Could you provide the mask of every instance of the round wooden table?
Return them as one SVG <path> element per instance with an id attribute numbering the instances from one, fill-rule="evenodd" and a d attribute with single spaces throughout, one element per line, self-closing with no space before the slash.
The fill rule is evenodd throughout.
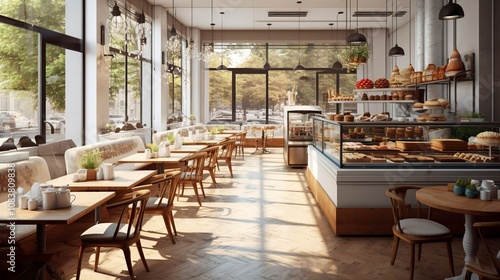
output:
<path id="1" fill-rule="evenodd" d="M 453 192 L 449 191 L 447 186 L 437 186 L 435 187 L 426 187 L 421 189 L 416 192 L 416 199 L 420 202 L 433 208 L 451 212 L 464 214 L 465 218 L 465 231 L 463 239 L 463 246 L 465 254 L 465 263 L 475 262 L 477 259 L 477 255 L 479 243 L 477 235 L 473 227 L 475 216 L 495 216 L 500 217 L 500 199 L 495 199 L 488 201 L 484 201 L 477 198 L 472 199 L 464 196 L 456 196 Z M 447 279 L 464 279 L 465 271 L 465 267 L 460 276 Z"/>

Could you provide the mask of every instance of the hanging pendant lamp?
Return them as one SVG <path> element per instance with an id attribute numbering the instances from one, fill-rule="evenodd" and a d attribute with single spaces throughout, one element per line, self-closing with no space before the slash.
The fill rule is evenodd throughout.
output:
<path id="1" fill-rule="evenodd" d="M 301 43 L 300 26 L 300 15 L 299 16 L 298 21 L 298 26 L 299 44 L 299 61 L 298 65 L 297 65 L 292 69 L 295 70 L 305 70 L 305 67 L 301 65 L 301 61 L 300 63 L 301 57 L 301 51 L 300 53 L 301 47 Z M 302 1 L 297 1 L 297 4 L 301 5 Z M 299 7 L 299 14 L 300 14 L 300 6 Z"/>
<path id="2" fill-rule="evenodd" d="M 221 64 L 215 69 L 220 70 L 228 70 L 228 69 L 223 63 L 223 17 L 225 13 L 225 12 L 220 11 L 221 19 Z"/>
<path id="3" fill-rule="evenodd" d="M 335 70 L 342 70 L 343 68 L 342 62 L 341 64 L 338 60 L 338 58 L 335 63 L 332 65 L 332 69 Z M 338 28 L 338 16 L 344 13 L 343 11 L 339 11 L 337 14 L 336 23 L 337 25 L 336 30 L 337 36 L 336 40 L 336 44 L 338 44 L 338 37 L 339 33 Z"/>
<path id="4" fill-rule="evenodd" d="M 396 13 L 392 15 L 396 17 L 396 22 L 395 39 L 396 43 L 394 47 L 391 48 L 389 52 L 389 56 L 394 57 L 404 56 L 405 54 L 404 49 L 398 46 L 397 41 L 397 35 L 398 31 L 397 30 L 398 26 L 397 22 L 397 2 L 396 5 Z M 411 18 L 411 15 L 410 16 Z M 411 29 L 411 26 L 410 27 Z"/>
<path id="5" fill-rule="evenodd" d="M 462 18 L 464 17 L 464 11 L 463 9 L 459 4 L 453 3 L 453 0 L 449 0 L 449 3 L 442 7 L 439 13 L 439 19 L 442 20 L 450 20 Z"/>
<path id="6" fill-rule="evenodd" d="M 347 41 L 348 43 L 353 44 L 365 44 L 367 43 L 367 39 L 366 38 L 363 34 L 359 33 L 358 28 L 358 16 L 356 16 L 356 32 L 348 36 Z M 358 12 L 358 0 L 356 0 L 356 12 Z"/>
<path id="7" fill-rule="evenodd" d="M 271 23 L 267 23 L 268 29 L 268 42 L 266 44 L 266 62 L 263 67 L 263 68 L 267 70 L 271 69 L 271 66 L 268 61 L 269 49 L 270 33 L 270 28 L 272 24 Z"/>

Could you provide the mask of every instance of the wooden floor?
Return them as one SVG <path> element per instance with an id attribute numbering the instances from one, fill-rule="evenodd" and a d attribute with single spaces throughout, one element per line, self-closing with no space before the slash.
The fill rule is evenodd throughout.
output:
<path id="1" fill-rule="evenodd" d="M 178 232 L 175 245 L 171 244 L 161 216 L 146 216 L 142 239 L 144 250 L 151 272 L 146 272 L 139 258 L 136 248 L 132 248 L 133 267 L 138 279 L 342 279 L 409 279 L 409 246 L 402 241 L 395 265 L 391 266 L 389 260 L 392 237 L 337 237 L 331 229 L 305 183 L 305 168 L 289 168 L 284 165 L 282 149 L 273 147 L 270 154 L 250 154 L 252 149 L 247 148 L 244 161 L 239 158 L 233 162 L 234 178 L 230 178 L 226 165 L 217 173 L 217 189 L 212 186 L 208 177 L 204 179 L 207 198 L 202 200 L 203 206 L 199 207 L 190 189 L 186 188 L 185 196 L 176 201 L 175 220 Z M 94 258 L 93 250 L 89 249 L 84 256 L 82 274 L 82 279 L 128 279 L 128 274 L 122 252 L 115 249 L 102 249 L 98 272 L 93 272 Z M 51 262 L 51 266 L 63 273 L 66 279 L 74 279 L 76 274 L 78 244 L 78 235 L 89 225 L 84 223 L 72 225 L 62 238 L 52 241 L 50 248 L 63 250 L 62 256 Z M 443 279 L 450 276 L 445 245 L 423 246 L 422 260 L 416 263 L 415 279 Z M 455 270 L 459 271 L 463 264 L 464 254 L 459 236 L 453 243 Z"/>

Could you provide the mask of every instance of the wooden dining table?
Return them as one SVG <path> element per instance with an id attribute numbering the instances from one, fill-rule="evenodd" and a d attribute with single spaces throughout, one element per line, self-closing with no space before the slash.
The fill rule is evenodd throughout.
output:
<path id="1" fill-rule="evenodd" d="M 195 140 L 188 137 L 183 137 L 182 142 L 183 140 L 183 145 L 200 145 L 213 146 L 218 145 L 229 138 L 230 137 L 234 135 L 235 134 L 218 134 L 212 139 L 201 139 Z"/>
<path id="2" fill-rule="evenodd" d="M 51 184 L 55 187 L 66 186 L 70 187 L 72 191 L 113 191 L 118 192 L 127 191 L 145 181 L 157 173 L 155 170 L 133 170 L 129 171 L 121 170 L 115 170 L 113 175 L 115 175 L 113 180 L 95 180 L 72 182 L 73 174 L 70 174 L 56 178 L 46 182 L 47 184 Z"/>
<path id="3" fill-rule="evenodd" d="M 426 187 L 421 189 L 416 192 L 416 199 L 420 202 L 433 208 L 455 213 L 463 214 L 465 217 L 465 231 L 463 239 L 463 247 L 465 254 L 465 263 L 477 262 L 477 254 L 479 245 L 479 241 L 475 229 L 473 228 L 473 224 L 477 216 L 487 216 L 500 218 L 500 200 L 496 199 L 485 201 L 475 198 L 468 198 L 464 196 L 459 196 L 448 190 L 448 186 L 437 186 L 433 187 Z M 465 266 L 462 271 L 461 275 L 446 279 L 464 279 L 465 273 Z"/>
<path id="4" fill-rule="evenodd" d="M 208 147 L 207 145 L 182 145 L 180 148 L 176 149 L 171 149 L 170 152 L 173 153 L 195 153 L 200 151 Z"/>
<path id="5" fill-rule="evenodd" d="M 166 157 L 146 158 L 144 153 L 139 153 L 133 154 L 118 160 L 118 163 L 145 163 L 156 164 L 158 174 L 164 173 L 165 167 L 169 167 L 174 168 L 179 167 L 181 160 L 188 156 L 192 154 L 188 152 L 181 152 L 177 153 L 171 153 L 170 156 Z"/>
<path id="6" fill-rule="evenodd" d="M 9 206 L 7 201 L 0 203 L 0 223 L 14 224 L 17 225 L 36 225 L 36 247 L 38 253 L 46 253 L 46 225 L 53 224 L 58 224 L 69 225 L 92 211 L 96 211 L 96 216 L 99 220 L 99 207 L 111 199 L 115 196 L 115 192 L 77 192 L 79 193 L 74 193 L 76 197 L 70 207 L 48 210 L 44 210 L 41 207 L 36 210 L 31 210 L 15 208 L 14 209 L 8 208 Z"/>

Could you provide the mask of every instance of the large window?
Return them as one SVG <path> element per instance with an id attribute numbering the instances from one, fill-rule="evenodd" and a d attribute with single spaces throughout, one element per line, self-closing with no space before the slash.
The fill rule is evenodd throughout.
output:
<path id="1" fill-rule="evenodd" d="M 331 90 L 347 95 L 351 94 L 355 84 L 356 72 L 347 73 L 346 70 L 335 71 L 331 69 L 339 53 L 343 46 L 320 45 L 309 44 L 304 46 L 282 45 L 268 46 L 268 61 L 271 66 L 270 71 L 263 68 L 266 61 L 266 46 L 253 44 L 228 44 L 223 46 L 217 44 L 209 62 L 210 72 L 209 97 L 210 123 L 244 123 L 249 121 L 263 123 L 274 123 L 283 121 L 283 106 L 288 105 L 287 92 L 297 92 L 295 105 L 319 105 L 326 111 L 332 111 L 324 94 Z M 291 70 L 299 63 L 309 70 Z M 216 70 L 222 64 L 228 67 L 230 71 Z M 267 81 L 262 78 L 266 75 L 257 75 L 269 73 Z M 268 95 L 266 100 L 266 86 Z M 231 75 L 232 71 L 237 75 Z"/>
<path id="2" fill-rule="evenodd" d="M 34 140 L 35 135 L 42 135 L 48 142 L 66 138 L 64 129 L 67 125 L 66 114 L 66 104 L 70 97 L 77 100 L 81 100 L 81 95 L 67 90 L 69 88 L 83 88 L 81 76 L 71 81 L 71 85 L 67 84 L 66 76 L 74 74 L 66 69 L 82 69 L 83 56 L 80 38 L 82 33 L 81 25 L 82 19 L 82 1 L 72 1 L 70 5 L 66 5 L 66 1 L 62 0 L 46 1 L 14 1 L 3 1 L 0 8 L 0 138 L 13 138 L 16 142 L 22 136 L 27 136 Z M 71 17 L 72 21 L 67 23 L 66 17 Z M 82 127 L 75 123 L 71 123 L 77 127 Z M 70 34 L 76 38 L 63 34 Z M 43 75 L 43 79 L 38 78 Z"/>
<path id="3" fill-rule="evenodd" d="M 144 71 L 144 68 L 151 67 L 151 35 L 149 26 L 146 31 L 139 25 L 137 14 L 140 11 L 135 11 L 129 6 L 123 10 L 124 15 L 117 17 L 111 17 L 108 22 L 108 26 L 110 42 L 110 50 L 113 55 L 110 61 L 109 74 L 109 125 L 121 128 L 125 122 L 135 125 L 142 122 L 142 101 L 142 95 L 151 96 L 151 86 L 142 86 L 143 77 L 143 73 L 152 73 L 149 71 Z M 147 16 L 145 25 L 150 24 L 150 20 Z M 123 7 L 124 3 L 118 2 L 119 6 Z M 110 12 L 113 8 L 111 5 Z M 150 81 L 152 79 L 144 79 Z M 146 90 L 150 92 L 143 92 Z"/>

